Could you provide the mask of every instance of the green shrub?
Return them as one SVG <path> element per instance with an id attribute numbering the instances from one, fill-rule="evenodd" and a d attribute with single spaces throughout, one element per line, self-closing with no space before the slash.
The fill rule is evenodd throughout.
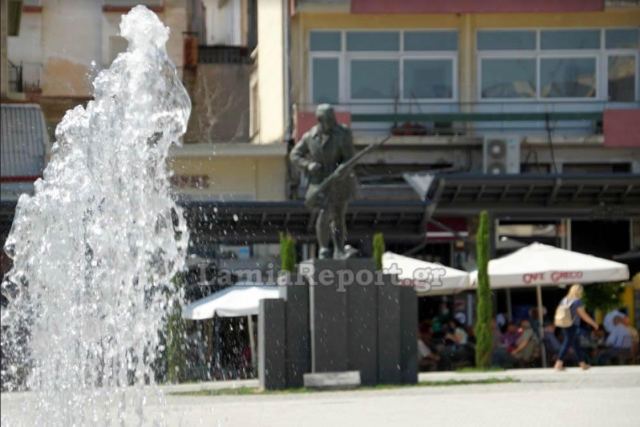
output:
<path id="1" fill-rule="evenodd" d="M 281 271 L 292 273 L 295 271 L 296 261 L 296 255 L 295 242 L 293 238 L 290 234 L 280 233 L 280 247 L 281 267 Z"/>
<path id="2" fill-rule="evenodd" d="M 375 264 L 377 270 L 382 270 L 383 267 L 382 262 L 382 257 L 385 250 L 385 243 L 383 233 L 374 233 L 373 240 L 373 257 Z"/>
<path id="3" fill-rule="evenodd" d="M 185 324 L 181 314 L 181 307 L 179 303 L 175 301 L 167 321 L 166 345 L 167 359 L 167 380 L 172 383 L 178 383 L 183 382 L 186 378 L 186 359 Z"/>

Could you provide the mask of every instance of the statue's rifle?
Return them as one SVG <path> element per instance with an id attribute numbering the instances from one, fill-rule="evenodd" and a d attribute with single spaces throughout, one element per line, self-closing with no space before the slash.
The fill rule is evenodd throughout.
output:
<path id="1" fill-rule="evenodd" d="M 317 202 L 323 197 L 326 191 L 335 181 L 339 180 L 347 175 L 361 158 L 370 152 L 380 147 L 392 137 L 389 135 L 380 141 L 369 145 L 357 153 L 347 161 L 340 165 L 316 187 L 307 192 L 305 200 L 305 205 L 309 207 L 317 205 Z"/>

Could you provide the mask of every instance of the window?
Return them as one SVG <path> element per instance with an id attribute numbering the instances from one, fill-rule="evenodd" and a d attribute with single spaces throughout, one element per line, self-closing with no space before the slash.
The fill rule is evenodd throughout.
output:
<path id="1" fill-rule="evenodd" d="M 399 51 L 399 32 L 347 32 L 347 51 Z"/>
<path id="2" fill-rule="evenodd" d="M 546 30 L 541 32 L 541 49 L 546 50 L 588 49 L 600 49 L 600 30 Z"/>
<path id="3" fill-rule="evenodd" d="M 610 29 L 545 30 L 482 30 L 477 33 L 478 78 L 478 98 L 485 100 L 594 100 L 618 102 L 635 102 L 638 98 L 638 74 L 640 38 L 640 28 L 614 28 Z"/>
<path id="4" fill-rule="evenodd" d="M 312 32 L 310 35 L 310 51 L 341 51 L 341 32 Z"/>
<path id="5" fill-rule="evenodd" d="M 638 89 L 638 61 L 639 63 L 638 49 L 640 49 L 640 29 L 637 28 L 633 29 L 609 29 L 605 30 L 605 45 L 607 50 L 611 50 L 606 58 L 607 78 L 606 76 L 607 97 L 608 101 L 615 102 L 634 102 L 636 98 Z"/>
<path id="6" fill-rule="evenodd" d="M 404 51 L 457 51 L 458 39 L 457 32 L 453 31 L 408 31 L 404 33 Z"/>
<path id="7" fill-rule="evenodd" d="M 454 100 L 456 96 L 456 72 L 458 37 L 457 31 L 451 30 L 371 31 L 321 31 L 310 31 L 309 44 L 310 68 L 311 80 L 309 84 L 311 101 L 315 104 L 325 102 L 335 103 L 346 102 L 387 102 L 392 101 L 409 102 L 415 100 Z"/>
<path id="8" fill-rule="evenodd" d="M 399 65 L 398 61 L 390 60 L 353 60 L 351 63 L 351 99 L 395 99 L 398 94 L 398 71 Z"/>
<path id="9" fill-rule="evenodd" d="M 630 55 L 612 55 L 608 57 L 608 100 L 614 102 L 633 102 L 636 94 L 636 56 Z"/>
<path id="10" fill-rule="evenodd" d="M 431 60 L 415 59 L 408 59 L 404 61 L 404 73 L 403 77 L 404 87 L 404 92 L 403 94 L 405 99 L 417 99 L 440 98 L 449 99 L 453 97 L 453 85 L 452 78 L 453 74 L 452 65 L 452 61 L 447 59 L 435 59 Z"/>
<path id="11" fill-rule="evenodd" d="M 339 79 L 338 58 L 314 58 L 312 71 L 313 79 L 313 102 L 317 104 L 322 103 L 337 103 L 339 99 Z"/>
<path id="12" fill-rule="evenodd" d="M 482 85 L 481 83 L 482 98 L 536 98 L 536 63 L 535 59 L 507 59 L 491 58 L 482 60 Z"/>
<path id="13" fill-rule="evenodd" d="M 540 72 L 541 96 L 545 98 L 579 98 L 590 97 L 592 98 L 596 96 L 596 62 L 595 58 L 542 58 Z"/>
<path id="14" fill-rule="evenodd" d="M 640 48 L 640 29 L 611 29 L 606 31 L 606 49 L 636 49 Z"/>
<path id="15" fill-rule="evenodd" d="M 536 46 L 536 35 L 535 31 L 478 31 L 478 50 L 535 50 Z"/>

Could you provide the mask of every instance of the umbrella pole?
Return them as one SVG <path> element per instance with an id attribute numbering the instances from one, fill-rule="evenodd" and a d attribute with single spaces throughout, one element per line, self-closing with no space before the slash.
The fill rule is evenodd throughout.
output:
<path id="1" fill-rule="evenodd" d="M 547 367 L 546 352 L 544 341 L 544 336 L 543 313 L 542 294 L 540 284 L 536 288 L 538 312 L 538 321 L 539 325 L 538 327 L 539 331 L 541 354 L 542 364 L 545 369 Z"/>
<path id="2" fill-rule="evenodd" d="M 247 315 L 248 325 L 249 339 L 250 345 L 251 363 L 255 373 L 256 371 L 257 360 L 256 357 L 256 346 L 254 332 L 254 328 L 252 319 L 252 315 Z"/>

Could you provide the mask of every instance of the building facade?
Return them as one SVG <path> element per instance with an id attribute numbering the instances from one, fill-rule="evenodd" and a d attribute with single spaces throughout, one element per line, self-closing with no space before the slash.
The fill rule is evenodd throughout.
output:
<path id="1" fill-rule="evenodd" d="M 383 149 L 368 155 L 357 169 L 361 182 L 361 201 L 420 200 L 404 173 L 421 173 L 460 179 L 461 175 L 478 174 L 499 185 L 499 179 L 515 181 L 545 176 L 605 177 L 636 184 L 640 166 L 640 131 L 637 127 L 640 102 L 640 6 L 637 1 L 602 1 L 565 2 L 546 0 L 533 5 L 523 1 L 450 2 L 329 0 L 303 0 L 292 2 L 268 0 L 259 3 L 258 34 L 262 25 L 284 30 L 272 31 L 258 42 L 256 71 L 252 77 L 251 122 L 259 131 L 256 141 L 275 140 L 293 141 L 312 125 L 315 106 L 326 101 L 334 105 L 341 120 L 353 127 L 356 145 L 364 146 L 391 134 L 392 138 Z M 635 188 L 613 202 L 623 207 L 609 214 L 596 199 L 555 206 L 555 193 L 576 191 L 575 202 L 582 197 L 586 184 L 577 182 L 574 188 L 550 188 L 548 205 L 536 208 L 521 205 L 532 218 L 572 219 L 580 207 L 580 218 L 616 216 L 630 223 L 635 213 L 627 196 L 636 196 Z M 511 194 L 506 190 L 503 203 L 464 205 L 442 201 L 435 213 L 467 216 L 487 207 L 504 216 L 522 215 L 517 204 L 507 202 Z M 288 182 L 290 199 L 297 198 L 304 183 L 294 178 Z M 274 104 L 283 85 L 288 108 Z M 461 183 L 458 196 L 466 190 Z"/>
<path id="2" fill-rule="evenodd" d="M 250 80 L 256 67 L 252 57 L 257 43 L 256 0 L 150 0 L 145 2 L 116 0 L 90 1 L 66 0 L 62 1 L 26 0 L 17 9 L 21 14 L 16 32 L 7 38 L 7 49 L 2 48 L 8 59 L 7 66 L 17 72 L 1 74 L 13 77 L 10 83 L 13 101 L 36 102 L 43 109 L 52 141 L 57 125 L 66 111 L 76 105 L 86 103 L 91 97 L 91 80 L 99 70 L 109 66 L 118 53 L 126 50 L 126 40 L 119 36 L 119 17 L 139 2 L 152 9 L 171 30 L 167 50 L 181 75 L 192 99 L 193 109 L 184 143 L 185 150 L 176 150 L 174 183 L 185 196 L 239 200 L 282 200 L 285 196 L 285 161 L 286 149 L 277 138 L 255 140 L 267 145 L 250 149 Z M 3 9 L 12 2 L 3 0 Z"/>
<path id="3" fill-rule="evenodd" d="M 480 1 L 301 0 L 292 2 L 267 0 L 258 4 L 259 25 L 269 25 L 272 31 L 258 42 L 257 71 L 252 82 L 252 129 L 259 129 L 259 140 L 285 140 L 290 144 L 313 124 L 315 105 L 327 102 L 335 106 L 340 120 L 353 128 L 356 147 L 393 135 L 383 148 L 366 156 L 357 169 L 361 189 L 348 217 L 353 243 L 368 254 L 372 231 L 383 231 L 389 248 L 459 267 L 474 267 L 472 239 L 477 212 L 486 208 L 493 217 L 493 250 L 497 255 L 536 240 L 609 258 L 630 250 L 637 250 L 640 207 L 640 3 L 636 1 Z M 303 241 L 312 242 L 312 230 L 303 226 L 313 218 L 294 215 L 306 182 L 293 174 L 288 175 L 289 216 L 273 208 L 264 220 L 248 211 L 247 218 L 258 230 L 271 223 L 292 230 Z M 274 100 L 284 84 L 285 109 Z"/>

